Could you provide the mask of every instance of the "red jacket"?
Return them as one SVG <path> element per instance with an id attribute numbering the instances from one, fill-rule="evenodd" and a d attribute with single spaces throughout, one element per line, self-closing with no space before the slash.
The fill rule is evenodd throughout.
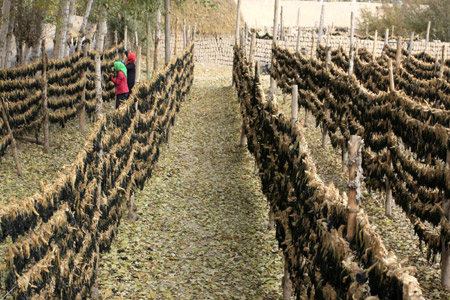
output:
<path id="1" fill-rule="evenodd" d="M 118 71 L 117 74 L 117 78 L 115 78 L 112 76 L 111 75 L 111 80 L 114 82 L 115 86 L 115 94 L 118 95 L 126 93 L 129 93 L 129 91 L 126 77 L 122 71 Z"/>

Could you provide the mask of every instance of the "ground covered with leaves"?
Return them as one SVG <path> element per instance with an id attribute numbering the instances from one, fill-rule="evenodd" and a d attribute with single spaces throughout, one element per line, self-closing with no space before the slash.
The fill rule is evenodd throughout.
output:
<path id="1" fill-rule="evenodd" d="M 400 207 L 394 204 L 392 211 L 392 219 L 385 216 L 384 209 L 385 194 L 377 192 L 369 192 L 364 186 L 362 192 L 364 197 L 362 207 L 369 217 L 370 223 L 374 225 L 381 236 L 387 249 L 395 253 L 399 261 L 405 261 L 404 266 L 413 266 L 418 270 L 414 275 L 418 280 L 422 288 L 423 295 L 428 299 L 450 299 L 450 291 L 443 289 L 440 284 L 440 256 L 438 255 L 429 261 L 427 259 L 427 249 L 426 245 L 421 245 L 419 240 L 415 233 L 412 225 Z M 327 185 L 331 182 L 342 191 L 347 191 L 348 174 L 342 171 L 341 151 L 332 148 L 327 136 L 327 149 L 322 148 L 322 132 L 321 127 L 316 127 L 316 121 L 310 112 L 305 120 L 305 110 L 301 107 L 299 115 L 299 120 L 305 129 L 304 132 L 311 153 L 316 165 L 318 173 Z M 277 95 L 277 100 L 286 114 L 291 115 L 291 103 L 292 99 L 291 95 L 283 95 L 278 88 Z M 263 76 L 263 82 L 266 89 L 269 87 L 269 75 Z"/>
<path id="2" fill-rule="evenodd" d="M 157 168 L 143 190 L 135 194 L 139 219 L 132 224 L 124 217 L 110 252 L 101 256 L 99 282 L 100 294 L 108 299 L 281 299 L 281 277 L 283 273 L 282 257 L 275 238 L 275 231 L 267 231 L 268 217 L 268 205 L 261 191 L 260 180 L 254 173 L 254 160 L 246 149 L 238 146 L 240 139 L 241 118 L 234 90 L 231 86 L 231 68 L 204 66 L 196 64 L 194 88 L 187 100 L 182 105 L 168 146 L 163 146 Z"/>

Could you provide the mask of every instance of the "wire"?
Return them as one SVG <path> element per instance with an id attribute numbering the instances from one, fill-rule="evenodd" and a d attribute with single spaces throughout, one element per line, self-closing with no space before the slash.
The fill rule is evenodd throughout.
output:
<path id="1" fill-rule="evenodd" d="M 1 300 L 5 299 L 9 294 L 17 288 L 17 285 L 15 286 L 9 291 L 1 298 L 0 299 Z"/>

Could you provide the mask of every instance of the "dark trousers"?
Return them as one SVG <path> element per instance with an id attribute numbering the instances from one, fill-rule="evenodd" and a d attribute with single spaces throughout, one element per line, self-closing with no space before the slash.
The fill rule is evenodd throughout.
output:
<path id="1" fill-rule="evenodd" d="M 119 108 L 120 104 L 121 104 L 126 100 L 128 99 L 129 93 L 123 93 L 125 94 L 120 94 L 116 95 L 115 109 Z"/>

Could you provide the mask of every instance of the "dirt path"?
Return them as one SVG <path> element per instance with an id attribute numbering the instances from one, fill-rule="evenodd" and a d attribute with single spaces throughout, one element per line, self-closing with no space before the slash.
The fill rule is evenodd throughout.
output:
<path id="1" fill-rule="evenodd" d="M 231 68 L 196 65 L 194 87 L 187 102 L 183 103 L 174 128 L 170 148 L 164 147 L 156 170 L 143 191 L 136 194 L 139 218 L 133 225 L 124 218 L 110 252 L 101 257 L 99 285 L 105 299 L 279 299 L 281 290 L 282 263 L 274 232 L 266 230 L 268 205 L 261 192 L 260 181 L 253 173 L 253 160 L 247 150 L 238 147 L 240 128 L 239 106 L 231 86 Z"/>

